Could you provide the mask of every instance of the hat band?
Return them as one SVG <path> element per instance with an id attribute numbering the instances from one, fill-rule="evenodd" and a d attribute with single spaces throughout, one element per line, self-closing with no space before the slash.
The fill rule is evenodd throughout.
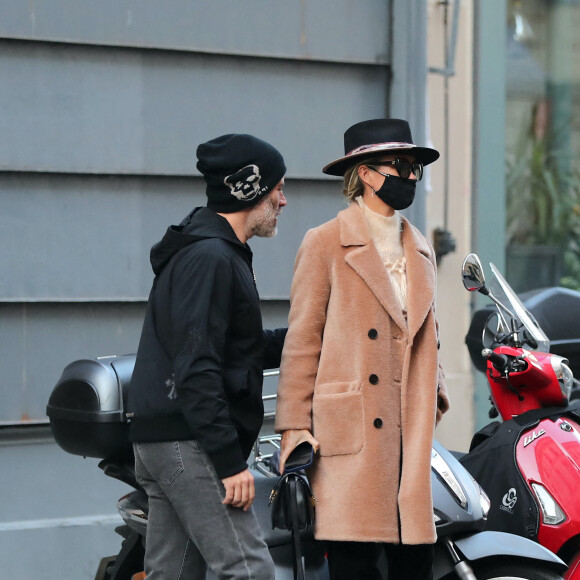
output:
<path id="1" fill-rule="evenodd" d="M 358 147 L 350 151 L 346 156 L 350 156 L 369 150 L 377 150 L 398 149 L 402 149 L 411 148 L 415 147 L 415 145 L 403 142 L 386 142 L 384 143 L 370 144 L 366 144 Z"/>

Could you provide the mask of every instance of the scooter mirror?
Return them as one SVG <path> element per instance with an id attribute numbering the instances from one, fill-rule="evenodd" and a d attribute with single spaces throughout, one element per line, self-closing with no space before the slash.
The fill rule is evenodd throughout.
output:
<path id="1" fill-rule="evenodd" d="M 480 291 L 485 288 L 485 278 L 482 266 L 477 254 L 472 253 L 468 254 L 463 263 L 462 270 L 462 278 L 464 287 L 471 292 L 476 291 Z"/>

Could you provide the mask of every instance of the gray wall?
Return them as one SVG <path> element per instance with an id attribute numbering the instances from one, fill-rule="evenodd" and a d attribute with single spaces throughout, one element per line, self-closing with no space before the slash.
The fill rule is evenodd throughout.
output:
<path id="1" fill-rule="evenodd" d="M 342 205 L 337 181 L 322 179 L 321 166 L 342 154 L 343 129 L 358 120 L 385 115 L 388 92 L 389 3 L 378 0 L 360 3 L 344 0 L 335 2 L 330 12 L 323 2 L 217 2 L 193 4 L 184 0 L 172 3 L 172 11 L 156 1 L 109 0 L 96 3 L 56 0 L 36 4 L 5 0 L 0 7 L 0 135 L 0 234 L 6 242 L 0 249 L 4 275 L 0 281 L 0 300 L 7 322 L 2 324 L 2 364 L 12 370 L 0 389 L 14 393 L 0 405 L 0 422 L 44 421 L 44 403 L 64 363 L 75 357 L 136 349 L 143 305 L 152 280 L 147 251 L 170 223 L 178 222 L 195 204 L 204 204 L 204 184 L 195 168 L 195 146 L 203 141 L 227 132 L 249 132 L 270 141 L 284 153 L 288 168 L 286 191 L 289 199 L 276 241 L 254 243 L 260 292 L 265 299 L 288 297 L 293 259 L 305 230 L 333 216 Z M 50 330 L 51 341 L 36 348 L 42 332 Z M 353 34 L 364 27 L 366 34 Z"/>
<path id="2" fill-rule="evenodd" d="M 170 224 L 178 222 L 194 205 L 204 204 L 204 185 L 195 167 L 195 145 L 226 132 L 249 132 L 275 144 L 284 154 L 288 168 L 285 208 L 276 240 L 251 240 L 266 326 L 285 325 L 294 256 L 306 229 L 333 217 L 343 205 L 338 181 L 321 175 L 321 166 L 342 155 L 343 130 L 358 121 L 392 113 L 417 122 L 416 140 L 420 140 L 424 113 L 424 72 L 412 80 L 404 73 L 417 57 L 424 63 L 424 39 L 419 36 L 412 46 L 398 45 L 398 67 L 391 67 L 393 21 L 424 30 L 425 0 L 333 0 L 331 11 L 324 0 L 172 1 L 170 7 L 155 0 L 43 1 L 4 0 L 0 5 L 0 265 L 0 364 L 3 371 L 0 383 L 0 494 L 5 505 L 0 512 L 0 569 L 7 578 L 92 579 L 100 557 L 118 551 L 115 502 L 128 488 L 101 475 L 95 461 L 67 455 L 54 444 L 46 424 L 45 409 L 48 396 L 64 365 L 77 358 L 135 352 L 152 275 L 148 263 L 148 250 Z M 410 102 L 403 97 L 409 87 L 417 90 Z"/>

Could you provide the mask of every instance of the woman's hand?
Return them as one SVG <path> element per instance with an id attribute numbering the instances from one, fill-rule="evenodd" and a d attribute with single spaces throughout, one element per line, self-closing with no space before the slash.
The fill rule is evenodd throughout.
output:
<path id="1" fill-rule="evenodd" d="M 301 443 L 306 441 L 312 445 L 315 452 L 317 452 L 319 448 L 319 443 L 307 429 L 297 429 L 295 430 L 287 430 L 282 433 L 281 444 L 281 449 L 279 463 L 279 468 L 280 474 L 284 473 L 285 462 L 292 451 Z"/>

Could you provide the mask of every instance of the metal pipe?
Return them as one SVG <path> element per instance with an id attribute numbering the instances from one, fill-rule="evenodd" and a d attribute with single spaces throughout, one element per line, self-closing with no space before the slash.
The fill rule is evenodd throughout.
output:
<path id="1" fill-rule="evenodd" d="M 460 557 L 452 541 L 448 537 L 445 541 L 445 545 L 451 557 L 453 564 L 458 576 L 463 580 L 477 580 L 471 567 L 467 562 Z"/>

